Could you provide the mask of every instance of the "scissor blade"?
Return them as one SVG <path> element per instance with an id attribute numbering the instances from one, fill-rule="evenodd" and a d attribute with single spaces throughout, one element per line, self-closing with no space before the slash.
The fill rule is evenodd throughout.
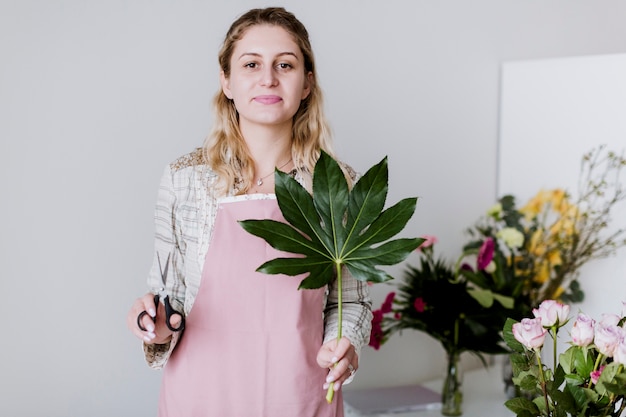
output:
<path id="1" fill-rule="evenodd" d="M 168 253 L 168 256 L 167 256 L 165 269 L 163 270 L 160 259 L 159 253 L 157 251 L 157 258 L 161 275 L 162 281 L 164 285 L 165 286 L 167 279 L 170 257 L 171 253 Z"/>

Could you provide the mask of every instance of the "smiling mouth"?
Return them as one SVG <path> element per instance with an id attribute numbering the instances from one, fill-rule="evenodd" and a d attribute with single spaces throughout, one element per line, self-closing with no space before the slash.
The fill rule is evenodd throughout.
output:
<path id="1" fill-rule="evenodd" d="M 264 104 L 274 104 L 279 102 L 282 101 L 282 98 L 278 96 L 272 95 L 261 95 L 263 96 L 258 96 L 254 98 L 255 101 Z"/>

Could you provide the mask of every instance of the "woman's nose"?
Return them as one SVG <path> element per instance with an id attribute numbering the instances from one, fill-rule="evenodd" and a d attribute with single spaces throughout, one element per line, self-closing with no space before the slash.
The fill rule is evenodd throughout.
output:
<path id="1" fill-rule="evenodd" d="M 276 74 L 274 70 L 271 66 L 267 66 L 262 72 L 261 70 L 261 77 L 260 81 L 261 85 L 266 86 L 272 86 L 276 85 L 277 81 L 277 79 Z"/>

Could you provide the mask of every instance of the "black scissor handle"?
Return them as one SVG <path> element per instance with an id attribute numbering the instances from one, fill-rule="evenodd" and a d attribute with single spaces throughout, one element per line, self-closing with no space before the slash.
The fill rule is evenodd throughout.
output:
<path id="1" fill-rule="evenodd" d="M 167 326 L 171 331 L 176 332 L 183 330 L 185 326 L 185 317 L 179 312 L 172 307 L 169 300 L 169 296 L 165 296 L 164 303 L 166 315 L 166 319 L 165 321 Z M 173 316 L 180 316 L 180 324 L 176 327 L 172 326 L 171 321 Z"/>
<path id="2" fill-rule="evenodd" d="M 147 330 L 142 324 L 142 318 L 146 315 L 148 315 L 148 312 L 144 310 L 138 315 L 137 320 L 137 324 L 141 331 L 147 331 Z M 155 310 L 157 308 L 158 308 L 159 299 L 159 295 L 157 293 L 154 297 Z M 155 321 L 156 323 L 156 316 L 154 317 L 150 317 L 154 323 Z"/>
<path id="3" fill-rule="evenodd" d="M 166 296 L 164 300 L 165 312 L 166 313 L 165 322 L 167 326 L 171 331 L 176 332 L 183 330 L 185 325 L 185 317 L 179 312 L 172 307 L 169 300 L 169 296 Z M 137 318 L 137 325 L 143 332 L 148 330 L 142 325 L 141 321 L 144 315 L 148 315 L 147 311 L 142 311 Z M 181 320 L 178 326 L 174 327 L 171 322 L 173 316 L 179 316 Z M 157 309 L 160 298 L 157 293 L 154 297 L 154 304 Z M 151 317 L 152 321 L 156 323 L 156 315 L 155 317 Z"/>

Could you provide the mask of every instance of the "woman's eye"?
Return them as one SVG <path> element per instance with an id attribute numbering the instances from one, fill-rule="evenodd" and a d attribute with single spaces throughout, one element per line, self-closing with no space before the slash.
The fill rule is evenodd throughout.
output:
<path id="1" fill-rule="evenodd" d="M 248 63 L 246 63 L 245 66 L 247 68 L 253 69 L 257 67 L 258 65 L 256 63 L 252 62 Z"/>
<path id="2" fill-rule="evenodd" d="M 279 63 L 278 66 L 278 68 L 283 70 L 285 69 L 289 69 L 293 68 L 291 64 L 287 63 Z"/>

